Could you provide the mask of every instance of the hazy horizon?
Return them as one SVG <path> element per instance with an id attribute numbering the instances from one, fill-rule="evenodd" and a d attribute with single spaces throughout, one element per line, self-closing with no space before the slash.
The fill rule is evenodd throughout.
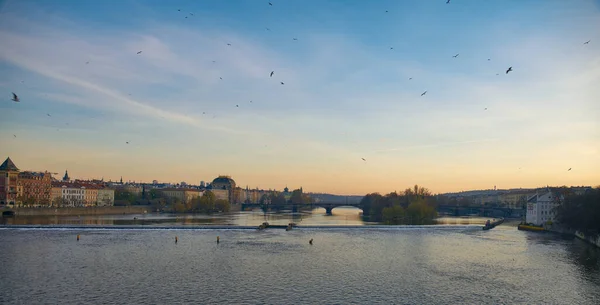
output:
<path id="1" fill-rule="evenodd" d="M 496 1 L 376 1 L 270 1 L 200 1 L 123 1 L 116 6 L 107 1 L 0 1 L 0 90 L 0 162 L 9 156 L 21 170 L 57 172 L 61 178 L 66 168 L 73 178 L 176 182 L 209 182 L 219 175 L 229 175 L 241 186 L 278 189 L 303 187 L 307 192 L 356 195 L 400 191 L 417 184 L 439 193 L 476 189 L 535 187 L 546 185 L 600 185 L 600 37 L 600 2 L 596 1 Z M 20 103 L 10 101 L 12 91 L 20 96 Z"/>

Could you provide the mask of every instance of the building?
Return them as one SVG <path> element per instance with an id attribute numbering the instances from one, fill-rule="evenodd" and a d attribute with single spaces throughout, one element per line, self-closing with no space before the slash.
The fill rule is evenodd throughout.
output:
<path id="1" fill-rule="evenodd" d="M 112 189 L 105 187 L 101 187 L 98 189 L 97 200 L 97 205 L 100 206 L 113 206 L 114 204 L 114 197 L 115 193 L 114 189 Z"/>
<path id="2" fill-rule="evenodd" d="M 509 208 L 514 209 L 519 209 L 523 208 L 528 199 L 535 195 L 535 191 L 529 190 L 508 190 L 499 196 L 500 203 Z"/>
<path id="3" fill-rule="evenodd" d="M 232 204 L 238 203 L 240 198 L 241 193 L 239 189 L 236 191 L 236 184 L 234 180 L 229 176 L 219 176 L 212 181 L 210 189 L 215 195 L 218 199 L 222 199 L 226 200 Z M 222 194 L 222 190 L 228 191 L 226 197 Z M 216 194 L 219 193 L 219 195 Z"/>
<path id="4" fill-rule="evenodd" d="M 51 200 L 52 178 L 51 173 L 45 172 L 38 172 L 27 171 L 19 173 L 17 182 L 18 188 L 18 205 L 39 206 L 50 206 Z"/>
<path id="5" fill-rule="evenodd" d="M 546 188 L 538 191 L 537 193 L 527 200 L 527 207 L 526 222 L 536 225 L 541 225 L 550 224 L 554 221 L 556 214 L 556 209 L 558 206 L 563 195 L 555 194 L 550 188 Z"/>
<path id="6" fill-rule="evenodd" d="M 81 186 L 84 190 L 84 205 L 87 206 L 94 206 L 98 205 L 98 191 L 100 188 L 99 186 L 90 184 L 86 184 Z"/>
<path id="7" fill-rule="evenodd" d="M 228 190 L 220 189 L 212 189 L 208 191 L 212 192 L 215 196 L 215 199 L 218 200 L 225 200 L 229 202 L 230 202 L 230 196 L 229 198 L 230 193 Z"/>
<path id="8" fill-rule="evenodd" d="M 85 206 L 86 202 L 85 193 L 85 187 L 79 184 L 67 182 L 52 182 L 52 190 L 51 192 L 55 197 L 52 198 L 52 205 L 60 206 L 77 207 Z"/>
<path id="9" fill-rule="evenodd" d="M 185 203 L 189 203 L 193 198 L 200 197 L 203 193 L 199 190 L 195 189 L 179 188 L 166 188 L 160 190 L 166 198 L 167 197 L 177 199 L 181 202 L 185 204 Z"/>
<path id="10" fill-rule="evenodd" d="M 62 182 L 70 182 L 70 178 L 68 174 L 68 172 L 69 171 L 65 170 L 65 175 L 63 177 Z"/>
<path id="11" fill-rule="evenodd" d="M 17 203 L 18 189 L 18 178 L 19 170 L 9 157 L 0 165 L 0 205 L 14 205 Z"/>

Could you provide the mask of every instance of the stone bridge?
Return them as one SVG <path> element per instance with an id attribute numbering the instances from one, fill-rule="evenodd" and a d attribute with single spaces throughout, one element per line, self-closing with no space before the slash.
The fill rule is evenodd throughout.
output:
<path id="1" fill-rule="evenodd" d="M 356 207 L 362 209 L 360 203 L 324 202 L 317 202 L 319 203 L 299 204 L 288 203 L 280 204 L 271 204 L 249 203 L 241 203 L 241 209 L 245 210 L 249 208 L 261 208 L 265 212 L 269 210 L 292 210 L 293 212 L 297 212 L 301 209 L 307 209 L 324 208 L 327 215 L 332 215 L 332 209 L 339 207 Z"/>

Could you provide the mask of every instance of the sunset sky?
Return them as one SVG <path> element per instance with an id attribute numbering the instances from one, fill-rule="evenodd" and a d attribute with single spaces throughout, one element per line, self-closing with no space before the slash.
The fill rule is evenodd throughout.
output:
<path id="1" fill-rule="evenodd" d="M 269 0 L 143 1 L 51 1 L 9 0 L 0 2 L 0 162 L 9 156 L 20 169 L 64 173 L 66 168 L 73 178 L 95 178 L 194 183 L 211 180 L 220 174 L 231 175 L 240 186 L 278 189 L 303 187 L 305 191 L 347 194 L 399 191 L 418 183 L 437 193 L 473 189 L 600 184 L 600 1 L 466 0 L 361 1 L 273 0 Z M 20 96 L 20 103 L 11 102 L 11 91 Z"/>

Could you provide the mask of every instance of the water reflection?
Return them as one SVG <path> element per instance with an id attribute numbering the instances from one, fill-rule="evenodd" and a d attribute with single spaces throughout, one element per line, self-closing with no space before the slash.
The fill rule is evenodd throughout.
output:
<path id="1" fill-rule="evenodd" d="M 325 209 L 321 208 L 297 213 L 285 212 L 271 212 L 265 213 L 259 209 L 248 211 L 209 215 L 201 214 L 170 214 L 162 213 L 115 215 L 73 216 L 18 216 L 6 218 L 0 218 L 0 222 L 5 225 L 86 225 L 145 226 L 171 226 L 175 225 L 188 226 L 218 225 L 223 226 L 257 226 L 266 221 L 273 225 L 286 225 L 292 222 L 304 226 L 356 226 L 378 224 L 363 221 L 360 209 L 351 207 L 340 207 L 333 210 L 332 215 L 326 215 Z M 446 225 L 483 225 L 488 218 L 476 217 L 442 217 L 437 220 L 437 224 Z"/>

